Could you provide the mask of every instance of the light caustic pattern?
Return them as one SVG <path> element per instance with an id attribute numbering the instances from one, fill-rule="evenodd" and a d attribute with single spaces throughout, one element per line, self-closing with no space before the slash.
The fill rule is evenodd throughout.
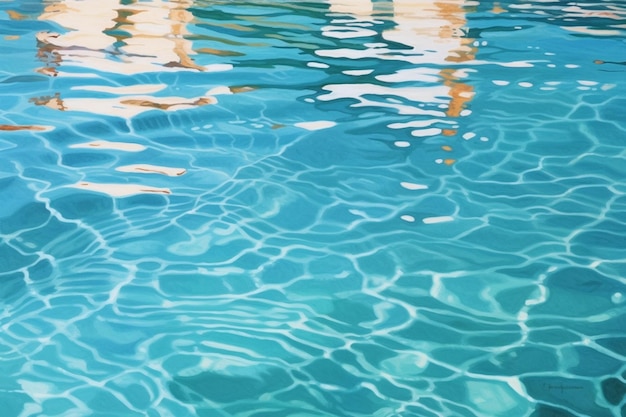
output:
<path id="1" fill-rule="evenodd" d="M 620 1 L 573 5 L 560 2 L 385 1 L 347 0 L 309 2 L 155 1 L 52 1 L 0 2 L 0 194 L 0 406 L 3 416 L 447 416 L 607 417 L 625 414 L 626 175 L 625 10 Z"/>

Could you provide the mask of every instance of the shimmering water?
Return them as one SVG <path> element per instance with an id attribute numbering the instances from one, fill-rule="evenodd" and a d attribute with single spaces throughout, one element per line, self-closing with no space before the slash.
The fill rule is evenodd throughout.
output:
<path id="1" fill-rule="evenodd" d="M 626 416 L 626 365 L 626 6 L 624 2 L 504 1 L 500 2 L 404 0 L 254 1 L 0 0 L 0 408 L 2 417 L 33 416 L 374 416 L 378 417 L 499 416 Z"/>

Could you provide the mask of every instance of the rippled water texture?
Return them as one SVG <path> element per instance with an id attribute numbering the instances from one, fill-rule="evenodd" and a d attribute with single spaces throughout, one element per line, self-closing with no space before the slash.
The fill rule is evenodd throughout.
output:
<path id="1" fill-rule="evenodd" d="M 0 2 L 0 403 L 2 417 L 50 416 L 275 417 L 345 416 L 382 417 L 603 417 L 626 416 L 626 7 L 624 2 L 408 0 L 257 1 L 7 0 Z"/>

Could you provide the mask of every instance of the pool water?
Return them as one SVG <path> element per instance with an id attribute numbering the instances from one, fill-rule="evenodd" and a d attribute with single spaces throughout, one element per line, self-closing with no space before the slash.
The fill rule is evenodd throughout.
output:
<path id="1" fill-rule="evenodd" d="M 0 2 L 0 405 L 2 417 L 49 416 L 234 416 L 517 417 L 626 416 L 626 6 L 619 0 L 584 3 L 557 1 L 369 0 L 253 1 L 18 0 Z"/>

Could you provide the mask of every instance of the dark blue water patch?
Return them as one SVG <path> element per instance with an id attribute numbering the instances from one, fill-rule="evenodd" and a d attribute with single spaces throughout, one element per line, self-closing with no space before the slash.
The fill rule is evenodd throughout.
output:
<path id="1" fill-rule="evenodd" d="M 541 403 L 539 403 L 530 417 L 577 417 L 576 415 L 569 412 L 561 408 L 556 407 L 548 405 Z"/>
<path id="2" fill-rule="evenodd" d="M 626 356 L 626 337 L 622 336 L 616 336 L 612 337 L 600 338 L 596 339 L 596 343 L 622 356 Z"/>
<path id="3" fill-rule="evenodd" d="M 360 382 L 359 378 L 346 370 L 341 363 L 333 360 L 320 358 L 315 360 L 301 369 L 311 375 L 319 384 L 326 384 L 343 387 L 348 390 L 354 389 Z"/>
<path id="4" fill-rule="evenodd" d="M 384 403 L 371 389 L 361 386 L 360 386 L 355 389 L 344 393 L 332 395 L 336 400 L 339 410 L 349 415 L 353 415 L 353 413 L 360 413 L 364 415 L 374 415 L 381 407 Z"/>
<path id="5" fill-rule="evenodd" d="M 53 265 L 49 259 L 41 259 L 36 263 L 28 270 L 29 278 L 36 282 L 41 282 L 46 280 L 51 277 L 53 270 Z"/>
<path id="6" fill-rule="evenodd" d="M 89 230 L 78 228 L 77 224 L 61 221 L 53 216 L 46 224 L 39 228 L 32 230 L 23 232 L 20 236 L 24 241 L 29 243 L 30 251 L 34 253 L 38 250 L 43 250 L 48 254 L 56 258 L 63 258 L 82 253 L 89 253 L 89 248 L 93 245 L 94 237 Z"/>
<path id="7" fill-rule="evenodd" d="M 609 403 L 613 405 L 617 405 L 621 403 L 626 397 L 626 383 L 618 378 L 611 377 L 606 379 L 602 381 L 601 385 L 602 391 L 604 397 Z"/>
<path id="8" fill-rule="evenodd" d="M 590 137 L 594 140 L 603 145 L 617 147 L 622 147 L 626 142 L 626 132 L 623 126 L 621 127 L 621 123 L 598 120 L 593 123 L 586 124 Z M 611 154 L 607 152 L 607 154 Z"/>
<path id="9" fill-rule="evenodd" d="M 81 219 L 87 222 L 93 222 L 110 218 L 113 210 L 113 201 L 109 196 L 92 193 L 85 193 L 62 196 L 54 199 L 51 203 L 51 207 L 63 214 L 66 219 Z"/>
<path id="10" fill-rule="evenodd" d="M 444 345 L 433 349 L 432 354 L 433 359 L 456 366 L 461 366 L 468 362 L 473 362 L 482 357 L 491 357 L 492 353 L 489 347 L 467 346 L 463 349 L 459 349 L 455 347 L 449 347 Z"/>
<path id="11" fill-rule="evenodd" d="M 596 402 L 597 392 L 593 381 L 585 379 L 577 379 L 552 376 L 548 377 L 532 376 L 522 376 L 520 379 L 526 388 L 527 393 L 533 398 L 541 403 L 556 404 L 566 407 L 571 410 L 586 416 L 603 417 L 613 417 L 612 411 L 600 405 Z M 540 414 L 537 416 L 544 415 L 551 415 L 549 414 Z"/>
<path id="12" fill-rule="evenodd" d="M 624 120 L 624 114 L 623 110 L 626 106 L 626 100 L 621 98 L 614 98 L 606 104 L 598 109 L 599 114 L 601 119 L 605 121 L 613 121 L 622 124 Z"/>
<path id="13" fill-rule="evenodd" d="M 33 264 L 37 260 L 37 256 L 33 254 L 25 254 L 15 248 L 10 242 L 0 242 L 0 273 L 12 271 L 15 271 Z"/>
<path id="14" fill-rule="evenodd" d="M 472 246 L 484 247 L 488 250 L 512 253 L 521 253 L 529 247 L 541 243 L 546 242 L 548 236 L 538 231 L 534 231 L 531 229 L 522 229 L 527 231 L 523 232 L 518 229 L 512 228 L 505 229 L 498 227 L 489 225 L 472 232 L 463 237 L 462 241 Z"/>
<path id="15" fill-rule="evenodd" d="M 509 345 L 520 342 L 522 338 L 517 332 L 486 332 L 482 333 L 470 334 L 465 338 L 465 343 L 476 346 L 487 347 L 491 347 L 495 348 Z"/>
<path id="16" fill-rule="evenodd" d="M 86 136 L 91 137 L 108 140 L 111 140 L 116 137 L 125 133 L 129 133 L 129 127 L 127 121 L 116 118 L 103 116 L 103 118 L 99 120 L 90 120 L 79 123 L 75 126 L 75 130 Z"/>
<path id="17" fill-rule="evenodd" d="M 534 134 L 537 139 L 531 142 L 526 146 L 525 150 L 535 155 L 553 155 L 574 157 L 589 151 L 593 146 L 593 141 L 585 134 L 581 132 L 577 124 L 559 122 L 561 123 L 544 124 L 544 127 L 540 129 L 534 129 Z"/>
<path id="18" fill-rule="evenodd" d="M 79 167 L 93 167 L 93 166 L 109 164 L 117 159 L 113 155 L 95 152 L 77 152 L 73 153 L 69 153 L 65 154 L 62 158 L 62 163 L 67 166 L 76 168 Z"/>
<path id="19" fill-rule="evenodd" d="M 399 331 L 395 331 L 394 333 L 403 338 L 408 340 L 426 342 L 437 344 L 459 344 L 463 343 L 463 334 L 455 330 L 439 326 L 439 325 L 422 321 L 416 321 L 404 329 Z"/>
<path id="20" fill-rule="evenodd" d="M 425 403 L 426 405 L 422 406 L 413 404 L 405 406 L 402 415 L 404 417 L 438 417 L 442 415 L 441 413 L 443 412 L 441 406 L 437 404 L 436 400 L 429 398 L 421 398 L 417 401 L 420 403 Z M 398 416 L 401 414 L 397 414 Z"/>
<path id="21" fill-rule="evenodd" d="M 524 307 L 526 302 L 537 290 L 536 286 L 529 286 L 525 287 L 520 287 L 504 290 L 497 293 L 494 298 L 498 302 L 501 309 L 510 314 L 514 314 L 520 311 Z"/>
<path id="22" fill-rule="evenodd" d="M 264 267 L 260 276 L 261 280 L 265 283 L 272 284 L 284 284 L 294 279 L 303 275 L 305 271 L 303 265 L 299 262 L 286 259 L 278 259 L 278 260 Z"/>
<path id="23" fill-rule="evenodd" d="M 6 392 L 0 391 L 0 404 L 2 404 L 2 412 L 4 416 L 9 417 L 16 417 L 20 416 L 24 408 L 24 405 L 30 403 L 32 400 L 32 398 L 25 394 L 15 390 L 11 390 L 11 392 Z"/>
<path id="24" fill-rule="evenodd" d="M 306 386 L 300 385 L 296 385 L 287 391 L 276 393 L 276 399 L 284 402 L 285 406 L 280 408 L 290 410 L 291 408 L 287 404 L 293 404 L 293 399 L 295 398 L 302 399 L 303 403 L 307 404 L 310 408 L 299 410 L 298 411 L 288 415 L 294 415 L 327 416 L 331 413 L 337 413 L 339 410 L 333 410 L 330 408 L 328 399 L 316 392 L 316 389 L 310 389 Z M 333 414 L 332 415 L 343 416 L 346 414 Z"/>
<path id="25" fill-rule="evenodd" d="M 559 372 L 559 366 L 558 360 L 553 349 L 549 349 L 542 347 L 524 346 L 510 349 L 505 352 L 472 365 L 469 369 L 473 373 L 489 375 L 508 375 L 515 376 L 529 373 L 552 372 Z"/>
<path id="26" fill-rule="evenodd" d="M 532 328 L 528 336 L 528 341 L 542 344 L 546 344 L 558 346 L 564 343 L 581 342 L 581 337 L 570 330 L 556 326 L 551 326 L 551 328 L 543 329 L 539 326 L 536 328 Z"/>
<path id="27" fill-rule="evenodd" d="M 621 248 L 626 247 L 626 236 L 622 234 L 596 230 L 577 234 L 572 241 L 572 253 L 579 256 L 590 257 L 596 257 L 613 260 L 623 260 L 623 252 Z"/>
<path id="28" fill-rule="evenodd" d="M 547 228 L 557 231 L 567 231 L 580 230 L 586 225 L 593 223 L 596 219 L 590 215 L 561 215 L 547 214 L 539 218 L 539 227 L 545 226 Z"/>
<path id="29" fill-rule="evenodd" d="M 52 215 L 44 203 L 31 202 L 19 208 L 12 214 L 3 218 L 0 222 L 0 232 L 6 234 L 11 234 L 23 229 L 30 229 L 39 227 L 49 220 Z"/>
<path id="30" fill-rule="evenodd" d="M 340 298 L 332 301 L 332 310 L 326 315 L 331 319 L 337 320 L 344 323 L 354 326 L 358 326 L 365 322 L 376 320 L 377 316 L 372 306 L 374 300 L 371 300 L 364 296 L 358 296 L 360 297 Z"/>
<path id="31" fill-rule="evenodd" d="M 197 296 L 212 296 L 236 293 L 244 293 L 255 289 L 255 285 L 253 281 L 245 275 L 230 275 L 227 277 L 220 277 L 195 274 L 164 274 L 159 276 L 158 281 L 159 288 L 166 294 L 177 296 L 188 296 L 192 295 Z"/>
<path id="32" fill-rule="evenodd" d="M 4 272 L 4 268 L 0 274 L 0 302 L 7 305 L 14 302 L 26 293 L 27 287 L 25 280 L 24 274 L 20 272 Z M 2 254 L 0 251 L 0 254 L 6 255 L 6 253 Z"/>
<path id="33" fill-rule="evenodd" d="M 50 398 L 43 401 L 41 411 L 42 415 L 47 415 L 52 416 L 61 415 L 68 410 L 75 409 L 75 404 L 67 398 Z"/>
<path id="34" fill-rule="evenodd" d="M 220 403 L 229 403 L 244 400 L 256 399 L 264 394 L 274 392 L 289 387 L 293 381 L 287 371 L 276 367 L 257 368 L 255 370 L 250 369 L 245 372 L 240 371 L 232 374 L 208 371 L 191 376 L 175 376 L 169 385 L 169 389 L 176 398 L 187 403 L 199 403 L 204 398 Z"/>
<path id="35" fill-rule="evenodd" d="M 121 415 L 131 417 L 140 417 L 144 415 L 143 413 L 129 410 L 126 405 L 122 402 L 108 390 L 101 388 L 87 387 L 89 388 L 79 388 L 73 391 L 74 396 L 80 401 L 86 404 L 92 411 L 91 415 L 101 417 L 115 415 Z"/>
<path id="36" fill-rule="evenodd" d="M 573 346 L 569 348 L 568 356 L 574 358 L 578 358 L 578 363 L 575 365 L 568 368 L 568 371 L 572 374 L 585 377 L 596 377 L 614 374 L 619 371 L 623 364 L 623 361 L 614 358 L 589 347 L 583 346 Z"/>
<path id="37" fill-rule="evenodd" d="M 129 196 L 125 198 L 115 200 L 115 204 L 118 209 L 124 211 L 135 210 L 144 216 L 151 211 L 157 210 L 159 211 L 165 209 L 171 200 L 167 196 L 152 194 L 139 194 L 137 195 Z M 108 197 L 89 197 L 85 196 L 85 200 L 93 199 L 96 201 L 101 200 L 99 207 L 107 210 L 112 200 Z"/>
<path id="38" fill-rule="evenodd" d="M 556 271 L 549 276 L 547 282 L 551 288 L 561 288 L 584 292 L 598 295 L 609 296 L 619 290 L 624 290 L 626 286 L 609 279 L 601 273 L 593 269 L 581 267 L 570 267 Z"/>
<path id="39" fill-rule="evenodd" d="M 30 75 L 19 75 L 6 78 L 1 80 L 0 84 L 19 84 L 21 93 L 25 93 L 29 92 L 28 84 L 34 83 L 49 82 L 49 78 L 45 76 L 29 74 Z M 41 87 L 37 86 L 33 89 L 38 89 Z"/>
<path id="40" fill-rule="evenodd" d="M 16 232 L 21 224 L 20 221 L 24 221 L 27 228 L 34 227 L 40 224 L 43 220 L 42 205 L 32 204 L 34 191 L 28 186 L 28 182 L 16 175 L 10 175 L 0 179 L 0 192 L 5 196 L 11 196 L 11 198 L 4 198 L 0 208 L 0 232 L 8 234 Z M 25 215 L 20 211 L 24 208 L 26 210 Z"/>
<path id="41" fill-rule="evenodd" d="M 552 274 L 545 280 L 550 289 L 548 299 L 543 303 L 533 306 L 529 310 L 529 314 L 552 314 L 567 317 L 585 317 L 596 314 L 602 314 L 617 307 L 611 300 L 611 296 L 617 292 L 626 292 L 624 286 L 594 270 L 587 268 L 565 268 Z M 572 300 L 581 300 L 581 302 L 572 302 Z"/>

